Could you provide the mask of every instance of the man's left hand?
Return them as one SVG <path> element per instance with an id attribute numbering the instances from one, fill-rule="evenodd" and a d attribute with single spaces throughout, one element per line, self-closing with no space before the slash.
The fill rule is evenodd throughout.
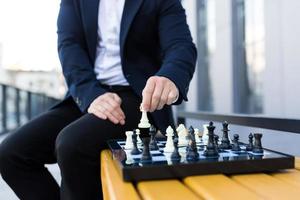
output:
<path id="1" fill-rule="evenodd" d="M 169 105 L 173 104 L 177 100 L 179 95 L 179 91 L 175 84 L 172 81 L 165 77 L 155 76 L 151 76 L 148 80 L 142 94 L 143 98 L 141 106 L 143 110 L 149 112 L 153 112 L 156 110 L 161 110 L 166 104 Z"/>

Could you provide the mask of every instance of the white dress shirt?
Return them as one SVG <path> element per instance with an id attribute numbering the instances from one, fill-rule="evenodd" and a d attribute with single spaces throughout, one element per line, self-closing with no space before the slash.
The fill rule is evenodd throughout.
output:
<path id="1" fill-rule="evenodd" d="M 100 0 L 99 6 L 98 21 L 98 42 L 96 52 L 95 68 L 94 68 L 97 78 L 102 84 L 111 85 L 130 85 L 125 78 L 122 70 L 120 50 L 120 32 L 121 22 L 125 1 L 126 0 Z"/>

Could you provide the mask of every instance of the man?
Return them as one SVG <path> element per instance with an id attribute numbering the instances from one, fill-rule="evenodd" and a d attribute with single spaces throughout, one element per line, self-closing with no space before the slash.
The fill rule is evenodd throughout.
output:
<path id="1" fill-rule="evenodd" d="M 31 121 L 6 138 L 0 147 L 0 168 L 2 177 L 15 192 L 20 199 L 69 199 L 74 200 L 79 199 L 86 200 L 101 199 L 100 165 L 99 160 L 100 151 L 106 148 L 107 139 L 124 137 L 124 131 L 136 128 L 140 118 L 140 106 L 146 111 L 150 112 L 150 119 L 163 133 L 168 125 L 173 124 L 170 104 L 178 104 L 187 99 L 188 86 L 194 72 L 196 57 L 196 51 L 186 21 L 185 11 L 178 0 L 100 0 L 62 0 L 58 20 L 58 49 L 63 71 L 69 90 L 64 100 L 45 113 Z M 61 189 L 43 165 L 56 162 L 59 164 L 62 178 Z"/>

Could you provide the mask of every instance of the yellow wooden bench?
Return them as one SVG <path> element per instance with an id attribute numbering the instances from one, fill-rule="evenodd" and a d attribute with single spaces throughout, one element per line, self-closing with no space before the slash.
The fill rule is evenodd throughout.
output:
<path id="1" fill-rule="evenodd" d="M 253 200 L 257 199 L 276 200 L 300 200 L 300 158 L 297 158 L 295 162 L 296 168 L 291 170 L 285 170 L 281 172 L 268 174 L 263 173 L 228 176 L 222 174 L 212 175 L 208 175 L 188 177 L 183 180 L 178 180 L 174 179 L 170 180 L 150 181 L 143 181 L 136 184 L 128 182 L 124 182 L 121 177 L 112 158 L 112 156 L 109 150 L 106 150 L 101 153 L 101 175 L 103 192 L 105 200 L 133 200 L 137 199 L 152 200 L 192 200 L 196 199 L 215 200 L 224 200 L 228 199 L 233 200 Z"/>

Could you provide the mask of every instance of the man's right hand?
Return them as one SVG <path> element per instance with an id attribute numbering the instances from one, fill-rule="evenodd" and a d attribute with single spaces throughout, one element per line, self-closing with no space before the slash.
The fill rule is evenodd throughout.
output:
<path id="1" fill-rule="evenodd" d="M 125 115 L 121 108 L 121 104 L 122 100 L 121 99 L 117 94 L 108 92 L 96 98 L 91 104 L 88 109 L 88 113 L 93 114 L 98 117 L 104 120 L 108 119 L 109 120 L 113 123 L 115 124 L 119 124 L 124 125 L 125 123 Z"/>

